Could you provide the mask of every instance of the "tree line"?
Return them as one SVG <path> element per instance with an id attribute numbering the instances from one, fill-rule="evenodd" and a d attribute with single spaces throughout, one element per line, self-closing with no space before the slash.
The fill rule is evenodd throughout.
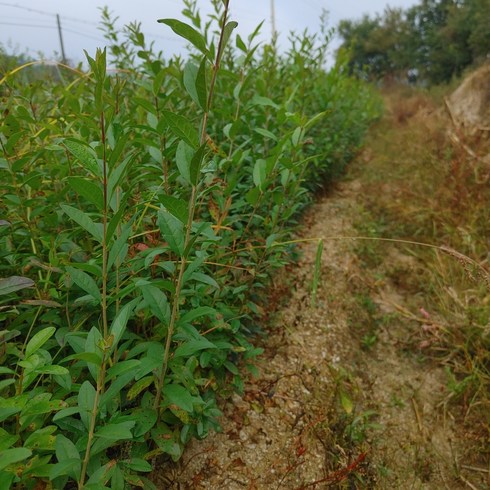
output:
<path id="1" fill-rule="evenodd" d="M 387 8 L 384 12 L 373 17 L 365 14 L 360 20 L 342 20 L 337 28 L 342 41 L 338 56 L 347 56 L 350 72 L 374 79 L 387 79 L 396 78 L 435 84 L 447 82 L 470 66 L 476 66 L 490 57 L 490 0 L 424 0 L 409 9 Z"/>

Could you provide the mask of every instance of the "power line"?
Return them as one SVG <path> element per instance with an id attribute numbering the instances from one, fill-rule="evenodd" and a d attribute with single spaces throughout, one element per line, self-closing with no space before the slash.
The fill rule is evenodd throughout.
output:
<path id="1" fill-rule="evenodd" d="M 93 36 L 86 33 L 77 31 L 70 28 L 63 27 L 63 31 L 65 31 L 74 34 L 79 35 L 83 37 L 89 38 L 96 41 L 104 43 L 107 42 L 106 40 L 100 37 Z"/>
<path id="2" fill-rule="evenodd" d="M 1 2 L 0 0 L 0 5 L 16 8 L 38 14 L 47 16 L 56 17 L 56 13 L 46 11 L 23 6 L 7 2 Z M 69 20 L 75 22 L 86 24 L 95 25 L 99 25 L 97 22 L 73 17 L 63 16 L 63 20 Z"/>
<path id="3" fill-rule="evenodd" d="M 19 27 L 32 27 L 39 28 L 52 29 L 56 29 L 56 26 L 43 25 L 35 24 L 14 23 L 9 22 L 0 22 L 0 25 L 7 25 Z"/>
<path id="4" fill-rule="evenodd" d="M 18 27 L 28 27 L 48 29 L 57 29 L 57 26 L 48 25 L 32 24 L 18 23 L 4 22 L 0 22 L 0 25 L 6 25 Z M 74 29 L 63 27 L 63 31 L 89 38 L 101 42 L 105 42 L 104 38 L 94 36 L 86 33 L 74 30 Z"/>

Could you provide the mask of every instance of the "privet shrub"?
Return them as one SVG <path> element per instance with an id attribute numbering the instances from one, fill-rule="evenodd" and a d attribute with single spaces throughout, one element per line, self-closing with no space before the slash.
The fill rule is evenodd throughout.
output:
<path id="1" fill-rule="evenodd" d="M 118 32 L 107 10 L 102 13 L 108 48 L 88 57 L 89 72 L 60 67 L 56 77 L 33 77 L 29 84 L 19 82 L 18 70 L 2 78 L 3 115 L 0 128 L 2 183 L 0 234 L 1 273 L 0 286 L 0 488 L 34 488 L 41 479 L 47 488 L 118 489 L 153 485 L 141 475 L 151 470 L 151 458 L 164 453 L 177 460 L 191 437 L 202 438 L 218 426 L 217 394 L 242 389 L 244 371 L 254 372 L 253 359 L 261 352 L 250 343 L 258 315 L 257 302 L 266 295 L 271 272 L 291 260 L 290 249 L 280 244 L 289 237 L 298 214 L 310 198 L 307 190 L 340 170 L 355 151 L 369 122 L 379 114 L 377 100 L 365 85 L 346 76 L 341 64 L 328 72 L 323 69 L 329 34 L 292 36 L 290 51 L 280 56 L 275 46 L 257 44 L 258 28 L 246 41 L 233 33 L 236 23 L 228 19 L 228 2 L 214 1 L 216 13 L 204 23 L 191 0 L 185 2 L 186 23 L 169 19 L 159 21 L 190 42 L 189 58 L 175 57 L 167 60 L 150 46 L 136 23 Z M 107 69 L 107 53 L 115 69 Z"/>

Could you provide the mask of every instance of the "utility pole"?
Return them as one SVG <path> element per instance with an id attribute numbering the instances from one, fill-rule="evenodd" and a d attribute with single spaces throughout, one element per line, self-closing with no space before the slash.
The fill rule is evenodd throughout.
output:
<path id="1" fill-rule="evenodd" d="M 62 63 L 65 64 L 67 63 L 67 59 L 65 53 L 63 39 L 61 25 L 60 17 L 59 14 L 56 14 L 58 31 L 62 58 Z"/>
<path id="2" fill-rule="evenodd" d="M 271 26 L 272 38 L 272 42 L 275 42 L 277 35 L 276 27 L 275 10 L 274 0 L 270 0 L 271 18 Z"/>

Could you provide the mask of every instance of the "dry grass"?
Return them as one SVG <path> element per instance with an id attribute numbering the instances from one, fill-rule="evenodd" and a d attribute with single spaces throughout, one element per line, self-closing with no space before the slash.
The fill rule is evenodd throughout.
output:
<path id="1" fill-rule="evenodd" d="M 365 182 L 362 191 L 364 204 L 375 226 L 382 230 L 381 236 L 419 241 L 447 247 L 448 252 L 437 252 L 416 247 L 403 250 L 417 259 L 419 267 L 402 271 L 403 275 L 391 272 L 392 278 L 427 306 L 426 324 L 417 340 L 422 352 L 446 366 L 449 392 L 446 403 L 481 442 L 482 453 L 489 453 L 490 416 L 490 285 L 486 271 L 490 270 L 490 188 L 489 133 L 483 131 L 466 134 L 454 126 L 446 111 L 427 94 L 403 88 L 386 93 L 387 116 L 376 128 L 375 144 L 383 147 L 367 149 L 363 164 L 352 171 Z M 421 315 L 418 311 L 414 300 L 412 314 Z"/>

